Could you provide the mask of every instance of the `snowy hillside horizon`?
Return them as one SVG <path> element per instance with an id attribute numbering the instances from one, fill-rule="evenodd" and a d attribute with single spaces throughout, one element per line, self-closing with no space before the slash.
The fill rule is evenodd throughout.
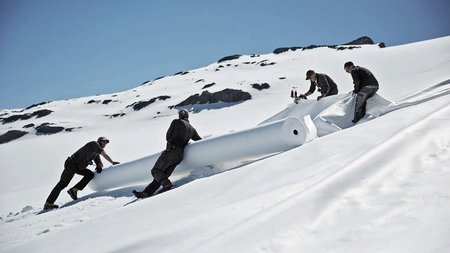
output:
<path id="1" fill-rule="evenodd" d="M 126 91 L 37 104 L 25 109 L 0 109 L 0 252 L 206 252 L 450 252 L 450 186 L 448 182 L 450 175 L 450 36 L 395 47 L 384 47 L 378 44 L 326 46 L 309 49 L 301 48 L 281 48 L 270 54 L 230 56 L 204 67 L 153 80 Z M 315 137 L 292 149 L 249 159 L 235 160 L 174 172 L 172 179 L 175 189 L 160 195 L 136 202 L 130 190 L 142 190 L 151 179 L 150 170 L 154 164 L 142 164 L 142 169 L 149 172 L 140 182 L 97 192 L 89 187 L 79 193 L 80 200 L 72 201 L 64 190 L 56 202 L 62 208 L 40 214 L 46 198 L 60 177 L 65 159 L 87 142 L 106 135 L 111 141 L 105 150 L 113 159 L 125 164 L 159 152 L 165 148 L 165 132 L 181 107 L 191 111 L 190 122 L 206 140 L 257 127 L 291 117 L 303 120 L 307 116 L 317 133 Z M 352 78 L 342 67 L 347 60 L 372 71 L 380 83 L 378 94 L 368 101 L 367 116 L 355 125 L 348 120 L 352 107 Z M 310 69 L 329 75 L 338 84 L 339 94 L 316 101 L 318 92 L 296 104 L 290 96 L 291 92 L 304 93 L 310 88 L 304 74 Z M 224 146 L 223 152 L 239 151 L 244 146 Z M 80 178 L 76 175 L 69 186 L 73 186 Z M 109 168 L 110 164 L 105 160 L 105 173 Z M 269 141 L 268 136 L 259 137 Z"/>
<path id="2" fill-rule="evenodd" d="M 108 109 L 102 117 L 108 117 L 112 119 L 133 114 L 147 107 L 156 102 L 168 100 L 168 109 L 188 107 L 191 111 L 197 112 L 203 109 L 212 109 L 230 106 L 237 102 L 243 102 L 252 98 L 252 93 L 270 88 L 270 82 L 274 85 L 272 80 L 263 81 L 258 79 L 253 81 L 238 80 L 234 83 L 226 83 L 220 84 L 203 78 L 193 79 L 192 76 L 201 76 L 201 71 L 217 72 L 221 70 L 227 72 L 231 69 L 254 68 L 270 66 L 278 64 L 268 59 L 265 55 L 234 55 L 224 57 L 206 67 L 188 71 L 183 71 L 176 73 L 172 76 L 159 77 L 151 81 L 144 82 L 141 86 L 158 85 L 165 85 L 162 79 L 167 79 L 165 83 L 176 85 L 190 84 L 196 86 L 199 93 L 191 94 L 183 99 L 182 97 L 174 97 L 166 94 L 173 94 L 173 91 L 151 97 L 146 93 L 142 94 L 141 90 L 151 90 L 138 87 L 124 92 L 69 99 L 62 101 L 55 101 L 43 102 L 31 105 L 23 109 L 0 109 L 0 121 L 7 132 L 0 132 L 0 144 L 9 142 L 28 134 L 41 135 L 49 135 L 64 132 L 78 131 L 84 126 L 45 121 L 45 117 L 55 112 L 53 108 L 57 108 L 59 104 L 63 104 L 67 108 L 75 108 L 75 110 L 91 110 L 97 103 Z M 290 52 L 320 49 L 330 49 L 335 51 L 348 50 L 354 50 L 369 46 L 382 48 L 386 47 L 383 42 L 375 44 L 371 38 L 364 36 L 343 45 L 312 45 L 305 47 L 282 47 L 274 50 L 273 55 L 286 54 Z M 290 83 L 292 87 L 297 87 L 300 80 L 294 80 L 285 76 L 281 76 L 275 81 L 285 85 Z M 153 116 L 158 117 L 161 112 L 160 110 Z M 87 105 L 83 107 L 75 107 L 81 104 Z M 217 87 L 225 88 L 221 92 Z M 248 85 L 254 89 L 249 89 Z M 180 80 L 184 78 L 184 82 Z M 201 86 L 201 90 L 197 88 Z"/>

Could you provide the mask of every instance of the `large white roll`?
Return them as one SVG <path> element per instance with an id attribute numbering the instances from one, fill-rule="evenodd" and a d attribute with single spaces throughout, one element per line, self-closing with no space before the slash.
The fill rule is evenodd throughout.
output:
<path id="1" fill-rule="evenodd" d="M 289 117 L 281 120 L 258 126 L 254 128 L 199 141 L 189 144 L 185 149 L 184 158 L 181 164 L 174 171 L 179 172 L 216 164 L 227 162 L 238 161 L 246 159 L 259 157 L 288 150 L 299 146 L 317 137 L 315 127 L 310 117 L 306 116 L 303 120 L 295 117 Z M 105 170 L 99 175 L 94 178 L 89 185 L 90 188 L 97 191 L 120 187 L 143 182 L 148 182 L 152 179 L 150 171 L 160 154 L 158 153 L 137 160 L 115 166 Z"/>

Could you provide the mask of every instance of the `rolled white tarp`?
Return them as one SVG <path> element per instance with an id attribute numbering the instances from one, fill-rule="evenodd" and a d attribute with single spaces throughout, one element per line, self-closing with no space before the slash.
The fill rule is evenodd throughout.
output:
<path id="1" fill-rule="evenodd" d="M 301 145 L 317 137 L 317 131 L 314 124 L 308 114 L 301 120 L 295 117 L 291 117 L 258 126 L 257 127 L 191 143 L 185 149 L 184 158 L 181 164 L 176 167 L 175 172 L 185 171 L 226 162 L 240 161 L 251 158 L 256 158 L 292 149 Z M 136 160 L 108 168 L 98 175 L 90 182 L 89 187 L 94 190 L 98 191 L 120 187 L 140 183 L 151 181 L 151 170 L 159 156 L 161 152 L 155 154 Z"/>

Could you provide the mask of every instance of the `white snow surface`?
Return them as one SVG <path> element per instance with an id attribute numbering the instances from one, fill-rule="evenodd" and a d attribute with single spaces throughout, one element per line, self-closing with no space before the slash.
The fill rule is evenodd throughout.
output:
<path id="1" fill-rule="evenodd" d="M 0 252 L 218 252 L 450 252 L 450 36 L 396 47 L 380 48 L 376 45 L 365 45 L 353 50 L 336 50 L 327 48 L 271 54 L 247 56 L 193 70 L 186 74 L 165 77 L 124 92 L 52 102 L 28 109 L 21 113 L 45 109 L 54 111 L 51 115 L 0 125 L 0 135 L 12 129 L 24 130 L 23 126 L 32 123 L 38 125 L 47 122 L 66 127 L 74 127 L 74 131 L 47 135 L 34 135 L 34 128 L 26 128 L 30 133 L 19 139 L 0 145 Z M 104 150 L 114 159 L 124 163 L 161 151 L 165 148 L 165 133 L 170 123 L 177 115 L 177 110 L 168 107 L 178 104 L 189 96 L 203 91 L 216 92 L 226 88 L 239 89 L 251 93 L 253 99 L 240 103 L 221 103 L 192 106 L 190 120 L 201 136 L 208 138 L 255 127 L 260 124 L 291 116 L 298 117 L 309 115 L 316 125 L 319 137 L 299 147 L 268 157 L 192 169 L 188 174 L 173 174 L 174 190 L 143 200 L 135 201 L 131 189 L 143 189 L 146 185 L 136 185 L 95 193 L 88 187 L 79 193 L 79 200 L 72 201 L 64 189 L 56 202 L 61 208 L 40 214 L 46 198 L 60 177 L 65 159 L 87 142 L 106 135 L 111 141 Z M 353 87 L 351 76 L 343 71 L 343 64 L 349 60 L 372 71 L 380 83 L 379 94 L 368 101 L 368 116 L 353 126 L 348 121 Z M 309 69 L 328 74 L 338 85 L 340 95 L 315 101 L 318 91 L 308 100 L 295 104 L 289 96 L 293 85 L 303 94 L 309 87 L 309 81 L 305 81 L 305 73 Z M 142 100 L 147 100 L 164 95 L 170 96 L 138 111 L 126 106 Z M 250 86 L 254 83 L 269 83 L 271 88 L 259 91 Z M 0 115 L 21 114 L 16 110 L 1 110 Z M 81 177 L 75 176 L 69 187 L 73 186 Z M 149 183 L 152 164 L 147 164 Z M 121 117 L 108 117 L 117 113 L 126 113 Z M 216 85 L 202 89 L 207 83 Z M 113 100 L 108 104 L 101 103 L 107 99 Z M 104 161 L 106 171 L 110 164 Z"/>

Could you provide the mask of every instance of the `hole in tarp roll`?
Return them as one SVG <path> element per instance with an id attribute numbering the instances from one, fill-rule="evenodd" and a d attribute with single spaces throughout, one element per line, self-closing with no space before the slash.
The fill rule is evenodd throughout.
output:
<path id="1" fill-rule="evenodd" d="M 298 131 L 296 130 L 294 130 L 293 133 L 294 135 L 298 135 Z"/>

